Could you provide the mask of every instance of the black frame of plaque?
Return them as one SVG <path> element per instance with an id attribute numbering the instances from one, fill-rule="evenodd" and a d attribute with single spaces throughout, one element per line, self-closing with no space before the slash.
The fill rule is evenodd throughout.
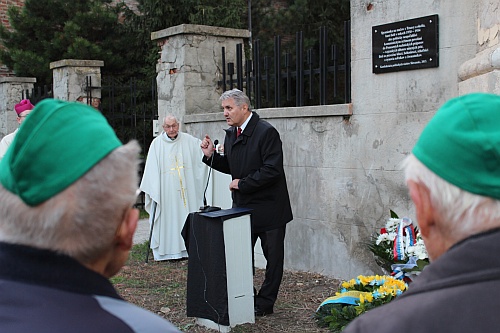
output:
<path id="1" fill-rule="evenodd" d="M 438 14 L 411 19 L 372 27 L 372 72 L 376 74 L 408 70 L 412 70 L 437 67 L 439 66 L 439 25 Z"/>

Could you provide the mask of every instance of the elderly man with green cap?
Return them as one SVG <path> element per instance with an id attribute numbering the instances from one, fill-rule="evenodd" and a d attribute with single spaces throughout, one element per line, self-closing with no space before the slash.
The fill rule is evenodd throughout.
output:
<path id="1" fill-rule="evenodd" d="M 352 322 L 342 333 L 363 332 L 377 333 L 454 332 L 498 332 L 500 325 L 498 310 L 500 295 L 500 95 L 475 93 L 451 99 L 441 107 L 424 129 L 411 154 L 404 162 L 407 183 L 411 197 L 415 205 L 418 224 L 431 261 L 428 265 L 403 294 L 386 305 L 369 311 Z"/>
<path id="2" fill-rule="evenodd" d="M 180 332 L 165 319 L 124 301 L 117 293 L 108 279 L 119 271 L 127 259 L 138 220 L 138 210 L 131 208 L 135 201 L 138 182 L 137 171 L 139 147 L 135 141 L 123 146 L 104 117 L 94 108 L 81 104 L 47 99 L 38 104 L 20 128 L 0 164 L 0 333 L 39 332 L 56 333 L 79 332 L 83 333 L 104 332 Z"/>

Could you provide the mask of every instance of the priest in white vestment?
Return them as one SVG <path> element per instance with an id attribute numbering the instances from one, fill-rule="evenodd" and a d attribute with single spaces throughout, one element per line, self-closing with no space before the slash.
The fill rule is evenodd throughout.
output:
<path id="1" fill-rule="evenodd" d="M 179 124 L 175 116 L 169 115 L 164 118 L 162 126 L 164 131 L 152 141 L 146 161 L 144 173 L 140 188 L 145 194 L 145 209 L 150 215 L 150 225 L 154 225 L 150 244 L 155 260 L 164 260 L 179 259 L 188 256 L 181 233 L 185 221 L 189 213 L 197 211 L 204 204 L 203 199 L 209 169 L 202 161 L 203 153 L 200 148 L 200 140 L 188 134 L 179 131 Z M 154 213 L 154 224 L 152 221 Z"/>

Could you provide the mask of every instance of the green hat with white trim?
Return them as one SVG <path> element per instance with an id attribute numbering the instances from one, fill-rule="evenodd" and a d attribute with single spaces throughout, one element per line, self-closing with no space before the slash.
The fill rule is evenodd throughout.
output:
<path id="1" fill-rule="evenodd" d="M 4 188 L 17 195 L 28 205 L 35 206 L 42 203 L 63 191 L 80 178 L 95 165 L 111 152 L 122 144 L 104 116 L 97 110 L 84 104 L 51 99 L 45 99 L 36 106 L 20 127 L 11 145 L 0 162 L 0 182 Z"/>
<path id="2" fill-rule="evenodd" d="M 466 191 L 480 195 L 500 199 L 500 96 L 486 93 L 474 93 L 451 99 L 445 103 L 437 112 L 424 129 L 412 152 L 416 158 L 437 175 L 452 184 Z"/>

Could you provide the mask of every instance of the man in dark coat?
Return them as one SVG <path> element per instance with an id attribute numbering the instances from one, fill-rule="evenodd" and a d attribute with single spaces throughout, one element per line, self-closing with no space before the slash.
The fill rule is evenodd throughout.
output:
<path id="1" fill-rule="evenodd" d="M 273 313 L 274 304 L 276 300 L 283 273 L 284 255 L 284 243 L 286 224 L 293 219 L 284 170 L 282 144 L 279 134 L 275 128 L 267 122 L 260 119 L 258 114 L 251 111 L 249 98 L 241 91 L 237 89 L 225 91 L 220 98 L 227 124 L 231 126 L 226 132 L 224 144 L 224 155 L 214 153 L 213 144 L 209 136 L 205 136 L 201 144 L 204 155 L 203 161 L 217 170 L 231 175 L 232 179 L 229 188 L 232 193 L 233 207 L 252 208 L 252 243 L 254 247 L 258 238 L 260 238 L 264 255 L 267 261 L 265 279 L 259 291 L 255 296 L 255 315 L 261 316 Z"/>
<path id="2" fill-rule="evenodd" d="M 386 305 L 369 311 L 352 322 L 343 332 L 347 333 L 358 332 L 382 333 L 401 332 L 498 332 L 500 325 L 498 306 L 500 293 L 500 96 L 476 93 L 452 99 L 441 108 L 425 128 L 412 152 L 405 162 L 406 178 L 411 197 L 416 207 L 416 216 L 431 262 L 402 295 Z"/>

